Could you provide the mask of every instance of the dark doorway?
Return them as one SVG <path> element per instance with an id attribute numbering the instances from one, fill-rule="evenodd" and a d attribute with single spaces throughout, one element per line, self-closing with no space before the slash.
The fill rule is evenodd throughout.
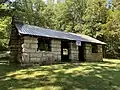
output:
<path id="1" fill-rule="evenodd" d="M 81 62 L 85 62 L 84 53 L 84 44 L 82 43 L 80 47 L 79 45 L 79 61 Z"/>
<path id="2" fill-rule="evenodd" d="M 61 61 L 64 62 L 69 62 L 70 61 L 69 58 L 69 41 L 65 40 L 63 41 L 61 41 Z"/>

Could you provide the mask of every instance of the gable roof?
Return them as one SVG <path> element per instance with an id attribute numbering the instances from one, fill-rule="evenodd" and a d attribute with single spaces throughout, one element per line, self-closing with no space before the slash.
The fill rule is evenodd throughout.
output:
<path id="1" fill-rule="evenodd" d="M 23 24 L 17 24 L 15 25 L 19 33 L 25 35 L 40 36 L 53 38 L 62 39 L 72 40 L 79 41 L 88 42 L 101 44 L 105 44 L 105 43 L 91 37 L 86 35 L 76 34 L 68 32 L 56 31 L 57 30 L 47 29 L 43 28 L 31 25 Z"/>

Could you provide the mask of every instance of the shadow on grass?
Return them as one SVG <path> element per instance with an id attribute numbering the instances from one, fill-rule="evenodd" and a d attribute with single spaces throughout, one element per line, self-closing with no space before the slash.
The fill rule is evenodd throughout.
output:
<path id="1" fill-rule="evenodd" d="M 3 90 L 11 90 L 16 89 L 14 90 L 21 89 L 31 89 L 40 88 L 44 87 L 43 90 L 84 90 L 82 89 L 89 90 L 120 90 L 120 64 L 117 64 L 110 62 L 102 62 L 98 63 L 92 63 L 80 64 L 80 66 L 77 66 L 73 64 L 63 64 L 47 66 L 43 66 L 31 67 L 24 69 L 18 66 L 8 65 L 0 65 L 0 72 L 1 70 L 0 77 L 0 89 Z M 114 66 L 111 66 L 111 64 L 115 64 Z M 45 88 L 48 87 L 50 88 Z"/>

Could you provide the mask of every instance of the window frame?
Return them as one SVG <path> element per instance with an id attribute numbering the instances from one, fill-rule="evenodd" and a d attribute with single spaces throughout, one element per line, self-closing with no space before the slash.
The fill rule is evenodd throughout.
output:
<path id="1" fill-rule="evenodd" d="M 98 45 L 96 44 L 92 44 L 92 53 L 98 53 Z"/>
<path id="2" fill-rule="evenodd" d="M 38 40 L 38 44 L 37 51 L 51 51 L 51 39 L 49 38 L 43 37 L 39 37 Z M 44 45 L 43 46 L 43 47 L 40 46 Z"/>

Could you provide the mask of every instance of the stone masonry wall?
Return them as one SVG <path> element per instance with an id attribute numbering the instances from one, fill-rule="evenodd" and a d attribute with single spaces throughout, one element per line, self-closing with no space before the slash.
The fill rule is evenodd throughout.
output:
<path id="1" fill-rule="evenodd" d="M 24 38 L 21 36 L 19 36 L 18 43 L 18 49 L 17 56 L 17 60 L 20 64 L 22 60 L 22 47 L 21 47 L 24 42 Z"/>
<path id="2" fill-rule="evenodd" d="M 92 53 L 92 45 L 90 44 L 85 44 L 85 49 L 84 53 L 85 57 L 84 55 L 86 61 L 102 61 L 103 59 L 102 46 L 103 45 L 98 45 L 98 53 Z"/>
<path id="3" fill-rule="evenodd" d="M 13 63 L 19 63 L 21 58 L 22 49 L 21 46 L 23 42 L 23 37 L 18 35 L 18 31 L 16 29 L 14 25 L 12 25 L 12 29 L 10 39 L 9 45 L 10 49 L 10 53 L 11 57 L 10 62 Z"/>
<path id="4" fill-rule="evenodd" d="M 38 42 L 37 38 L 28 36 L 25 36 L 24 39 L 24 44 L 22 44 L 22 49 L 23 47 L 22 53 L 23 51 L 22 56 L 22 62 L 26 64 L 33 64 L 33 63 L 42 65 L 47 64 L 57 63 L 61 61 L 61 41 L 59 40 L 54 40 L 54 38 L 51 42 L 51 51 L 39 51 L 41 50 L 37 51 L 38 46 Z"/>
<path id="5" fill-rule="evenodd" d="M 78 57 L 79 53 L 78 47 L 75 42 L 71 42 L 70 45 L 70 51 L 69 49 L 70 53 L 69 51 L 69 58 L 73 61 L 71 62 L 75 62 L 79 61 L 79 55 Z"/>

